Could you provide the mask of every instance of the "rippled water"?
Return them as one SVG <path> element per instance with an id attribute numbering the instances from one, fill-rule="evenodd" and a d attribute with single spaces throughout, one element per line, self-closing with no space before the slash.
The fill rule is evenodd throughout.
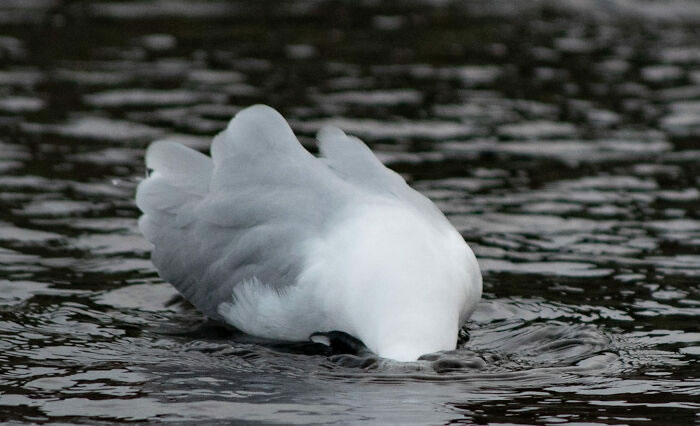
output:
<path id="1" fill-rule="evenodd" d="M 0 5 L 0 421 L 17 422 L 175 421 L 317 423 L 391 422 L 396 423 L 694 423 L 700 420 L 700 174 L 700 6 L 688 1 L 473 1 L 463 3 L 337 2 L 109 1 L 10 0 Z M 233 333 L 206 321 L 159 279 L 148 258 L 149 247 L 137 232 L 133 191 L 144 173 L 143 150 L 154 138 L 171 138 L 201 149 L 239 108 L 258 101 L 280 108 L 306 144 L 322 124 L 332 121 L 368 142 L 379 156 L 445 211 L 477 253 L 485 280 L 485 294 L 456 351 L 427 357 L 417 363 L 399 364 L 365 356 L 327 355 L 314 346 L 276 344 Z"/>

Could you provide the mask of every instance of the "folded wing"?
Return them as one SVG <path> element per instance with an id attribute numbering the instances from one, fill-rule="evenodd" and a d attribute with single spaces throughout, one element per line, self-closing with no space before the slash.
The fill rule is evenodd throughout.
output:
<path id="1" fill-rule="evenodd" d="M 303 266 L 303 242 L 318 235 L 326 220 L 347 201 L 349 188 L 324 165 L 302 147 L 281 115 L 269 107 L 258 105 L 241 111 L 212 143 L 211 158 L 181 145 L 169 142 L 156 142 L 147 150 L 147 165 L 154 172 L 137 187 L 137 204 L 144 213 L 138 224 L 147 239 L 153 243 L 152 260 L 163 278 L 171 283 L 201 311 L 213 318 L 221 319 L 217 307 L 224 301 L 230 302 L 236 286 L 254 279 L 281 292 L 288 286 L 294 284 Z"/>
<path id="2" fill-rule="evenodd" d="M 385 167 L 359 139 L 346 136 L 340 129 L 329 127 L 319 132 L 321 159 L 315 157 L 303 148 L 282 116 L 268 106 L 256 105 L 238 113 L 223 132 L 216 136 L 212 144 L 210 157 L 173 142 L 156 142 L 149 147 L 146 157 L 147 167 L 153 171 L 137 188 L 137 206 L 144 212 L 138 224 L 146 238 L 154 244 L 152 259 L 162 278 L 170 282 L 202 312 L 213 318 L 222 320 L 218 306 L 236 296 L 233 289 L 258 283 L 280 293 L 295 284 L 305 265 L 306 243 L 322 236 L 339 212 L 357 203 L 371 203 L 381 199 L 391 199 L 414 209 L 435 223 L 447 220 L 433 204 L 408 186 L 400 176 Z"/>

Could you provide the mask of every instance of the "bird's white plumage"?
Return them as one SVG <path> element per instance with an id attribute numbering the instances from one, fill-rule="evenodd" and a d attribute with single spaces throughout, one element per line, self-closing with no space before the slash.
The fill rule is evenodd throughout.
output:
<path id="1" fill-rule="evenodd" d="M 284 119 L 271 108 L 259 105 L 240 111 L 225 130 L 215 137 L 209 157 L 173 142 L 155 142 L 145 156 L 153 173 L 138 186 L 136 202 L 144 214 L 138 223 L 143 233 L 154 245 L 152 258 L 162 277 L 170 282 L 203 313 L 255 335 L 282 340 L 306 340 L 312 332 L 345 331 L 361 340 L 378 355 L 400 360 L 413 360 L 425 353 L 455 348 L 458 330 L 474 309 L 481 295 L 481 275 L 472 251 L 439 210 L 429 200 L 409 187 L 399 175 L 386 168 L 359 139 L 345 135 L 339 128 L 326 127 L 318 133 L 321 158 L 314 157 L 301 146 Z"/>

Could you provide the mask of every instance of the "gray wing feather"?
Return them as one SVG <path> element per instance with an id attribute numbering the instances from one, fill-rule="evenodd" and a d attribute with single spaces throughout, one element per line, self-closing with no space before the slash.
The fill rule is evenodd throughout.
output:
<path id="1" fill-rule="evenodd" d="M 318 133 L 319 149 L 328 166 L 334 173 L 345 181 L 372 193 L 393 198 L 402 202 L 408 207 L 412 207 L 430 220 L 440 223 L 448 222 L 442 212 L 427 198 L 410 187 L 400 175 L 386 167 L 359 138 L 346 135 L 341 129 L 331 126 L 325 126 Z"/>
<path id="2" fill-rule="evenodd" d="M 147 152 L 147 164 L 155 172 L 138 186 L 136 203 L 144 213 L 139 222 L 142 232 L 154 245 L 152 260 L 163 278 L 171 283 L 202 312 L 213 318 L 222 319 L 217 309 L 222 302 L 231 302 L 236 285 L 255 279 L 279 292 L 296 283 L 305 261 L 301 248 L 305 242 L 321 235 L 330 217 L 349 204 L 380 197 L 389 197 L 417 210 L 433 221 L 447 221 L 431 202 L 408 186 L 400 176 L 385 167 L 359 139 L 346 136 L 340 129 L 329 127 L 321 130 L 318 137 L 322 159 L 316 158 L 303 148 L 281 115 L 269 107 L 258 105 L 239 112 L 226 129 L 213 140 L 210 158 L 180 145 L 168 142 L 155 142 Z"/>
<path id="3" fill-rule="evenodd" d="M 301 146 L 284 119 L 270 107 L 256 106 L 242 111 L 233 119 L 227 129 L 216 137 L 212 146 L 213 168 L 207 193 L 190 194 L 192 186 L 180 185 L 157 171 L 140 185 L 137 197 L 141 209 L 147 213 L 140 219 L 140 227 L 154 246 L 152 260 L 163 278 L 173 284 L 187 299 L 208 316 L 220 319 L 217 306 L 224 301 L 230 302 L 236 285 L 253 278 L 280 291 L 295 282 L 304 264 L 299 244 L 317 235 L 329 216 L 347 202 L 351 188 Z M 189 171 L 184 167 L 178 178 L 180 182 L 199 181 L 198 177 L 182 179 Z M 181 202 L 182 206 L 173 211 L 173 200 Z M 167 159 L 150 162 L 159 165 Z M 182 156 L 182 150 L 178 148 L 177 154 Z"/>

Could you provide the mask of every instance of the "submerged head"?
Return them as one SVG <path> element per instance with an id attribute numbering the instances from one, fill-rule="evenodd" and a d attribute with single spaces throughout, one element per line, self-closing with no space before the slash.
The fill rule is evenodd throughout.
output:
<path id="1" fill-rule="evenodd" d="M 459 233 L 445 220 L 426 220 L 424 216 L 399 204 L 377 203 L 351 211 L 345 220 L 340 221 L 328 237 L 314 246 L 308 258 L 313 259 L 304 277 L 322 287 L 314 293 L 322 295 L 320 302 L 327 314 L 326 329 L 343 331 L 359 339 L 371 350 L 381 357 L 402 361 L 414 361 L 424 354 L 455 349 L 459 330 L 476 306 L 481 296 L 482 282 L 476 258 Z"/>
<path id="2" fill-rule="evenodd" d="M 481 277 L 477 270 L 478 278 L 467 275 L 460 277 L 449 277 L 444 274 L 436 274 L 432 277 L 416 275 L 411 277 L 405 276 L 400 279 L 401 289 L 396 291 L 379 292 L 366 300 L 364 310 L 356 317 L 358 337 L 373 351 L 381 357 L 401 361 L 414 361 L 423 355 L 440 351 L 452 350 L 456 348 L 459 330 L 475 307 L 481 295 Z M 397 287 L 392 285 L 387 285 L 384 290 Z"/>
<path id="3" fill-rule="evenodd" d="M 419 230 L 410 235 L 381 235 L 386 229 L 376 231 L 372 243 L 364 248 L 362 258 L 356 258 L 351 269 L 345 272 L 346 283 L 342 297 L 343 309 L 350 328 L 348 332 L 364 342 L 368 348 L 381 357 L 402 361 L 415 361 L 422 355 L 456 348 L 459 330 L 474 310 L 482 294 L 482 278 L 474 254 L 457 232 L 432 233 L 426 238 Z"/>
<path id="4" fill-rule="evenodd" d="M 416 313 L 414 317 L 401 320 L 395 317 L 388 320 L 385 326 L 379 327 L 377 339 L 367 345 L 376 352 L 380 357 L 403 362 L 417 360 L 420 356 L 436 352 L 455 349 L 459 327 L 457 318 L 450 318 L 446 316 L 435 316 L 434 314 L 430 317 Z"/>

